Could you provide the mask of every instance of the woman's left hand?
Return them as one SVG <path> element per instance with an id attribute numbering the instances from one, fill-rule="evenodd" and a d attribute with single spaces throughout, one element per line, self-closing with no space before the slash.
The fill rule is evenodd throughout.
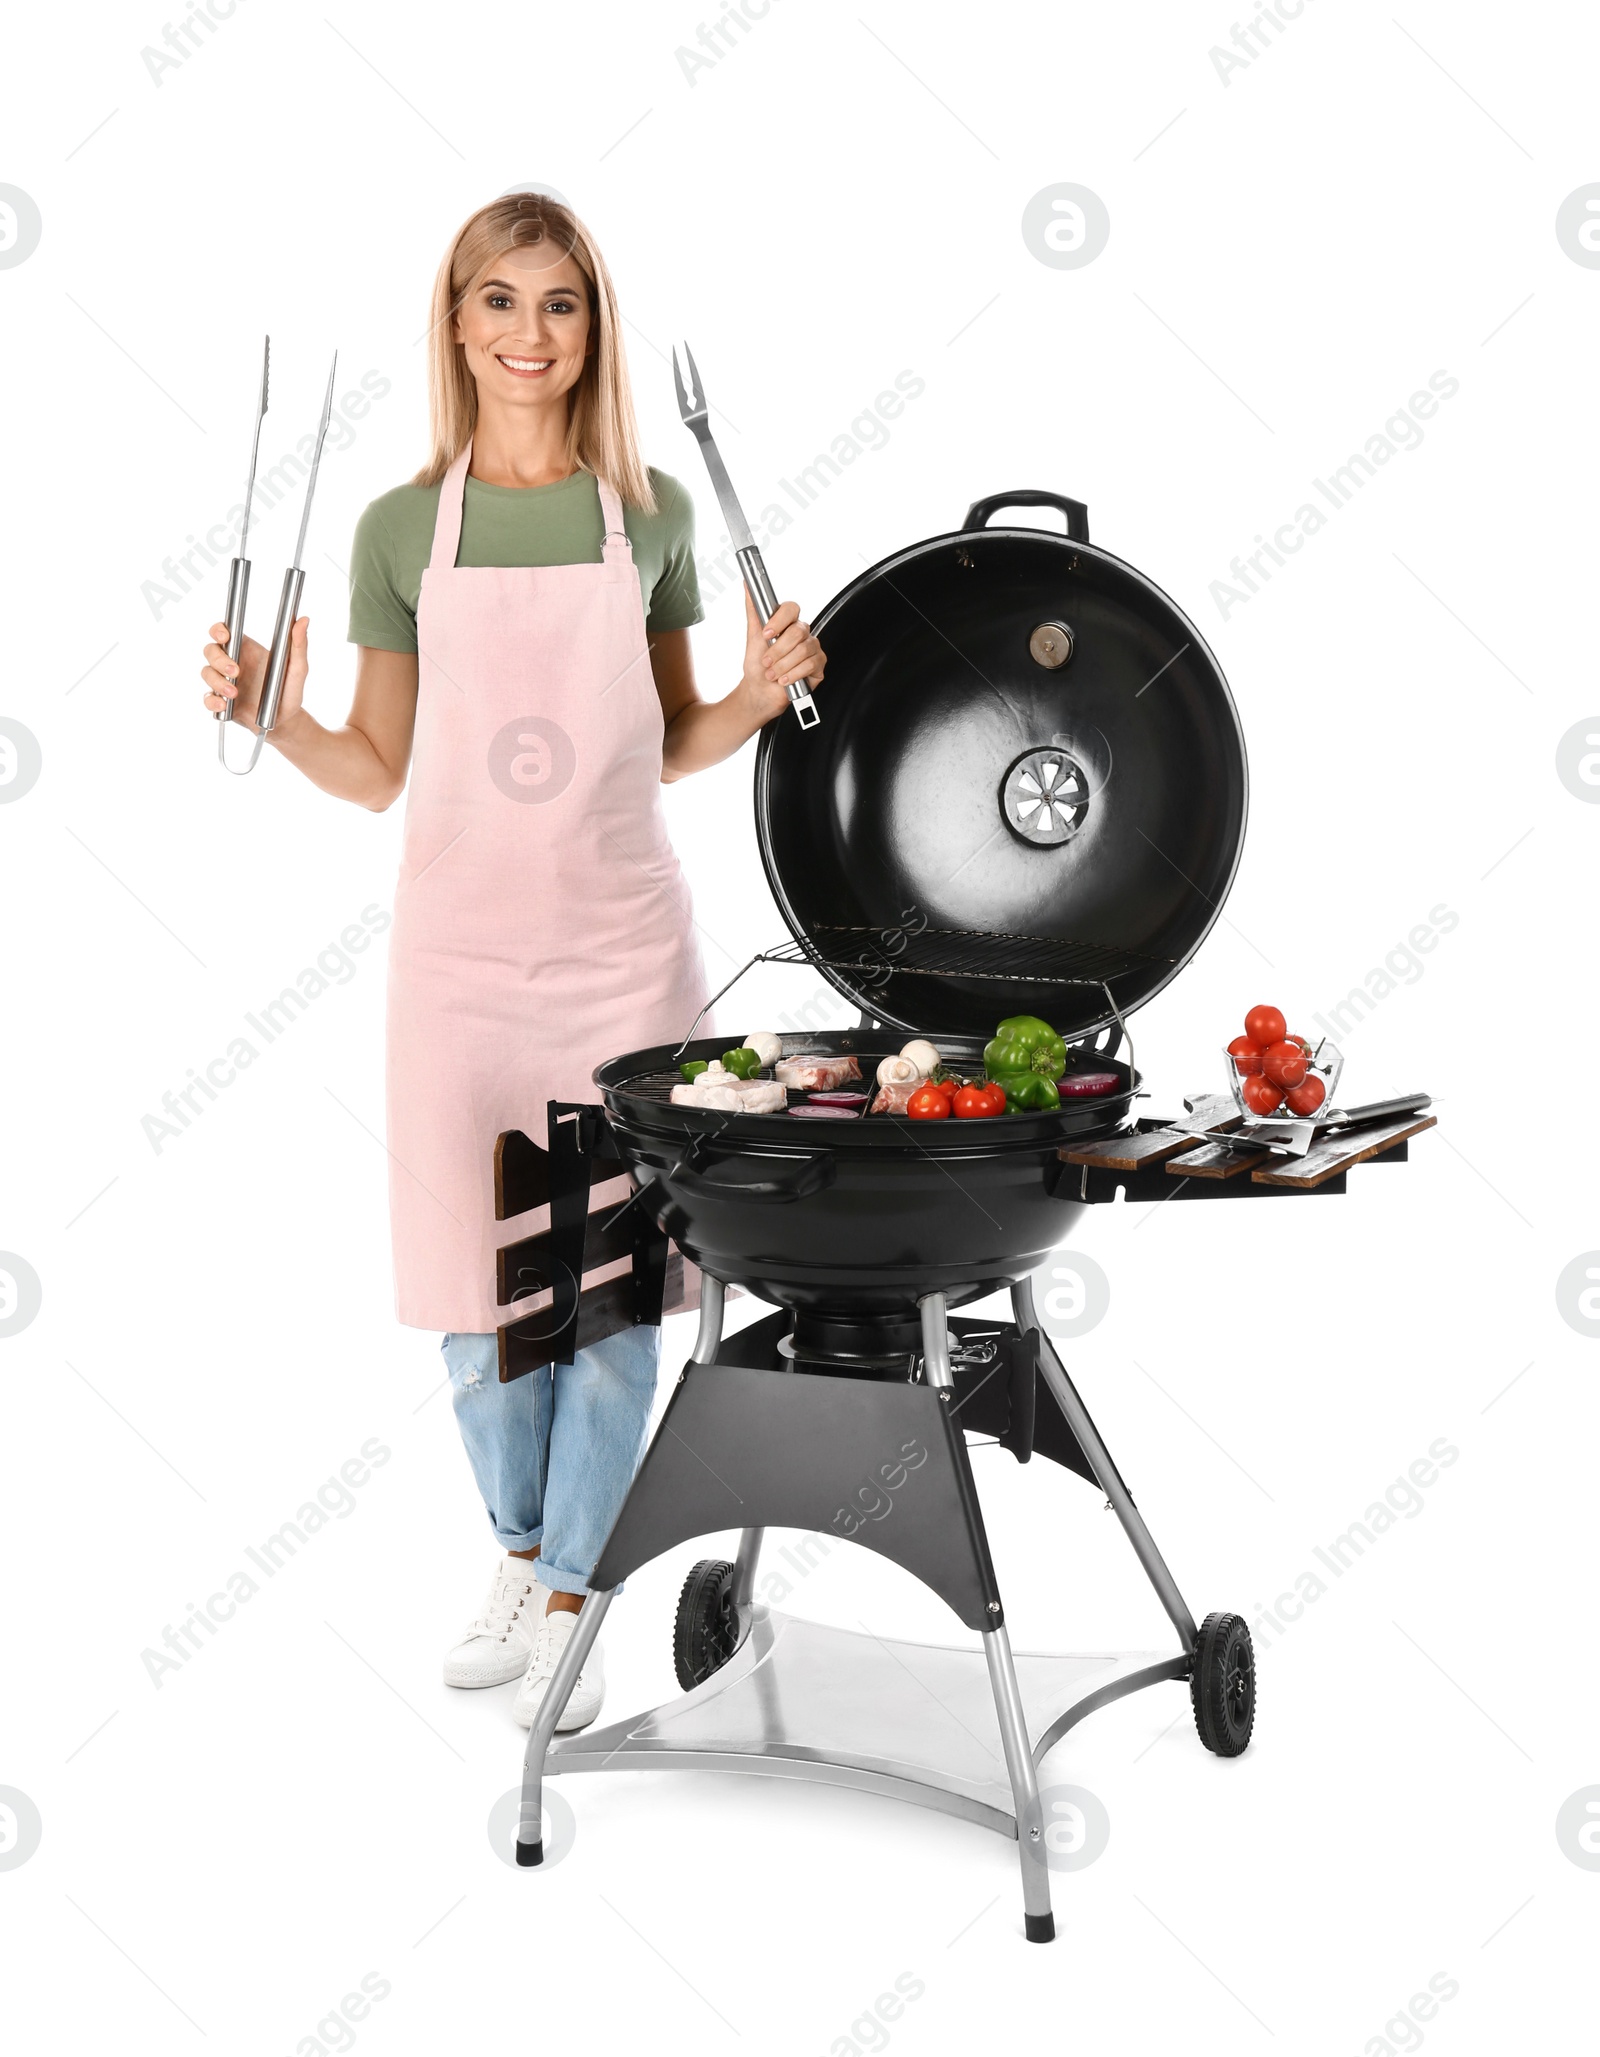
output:
<path id="1" fill-rule="evenodd" d="M 746 588 L 747 639 L 742 684 L 764 724 L 786 710 L 789 704 L 787 685 L 803 678 L 813 692 L 824 677 L 826 659 L 822 647 L 800 616 L 796 602 L 783 602 L 764 625 Z"/>

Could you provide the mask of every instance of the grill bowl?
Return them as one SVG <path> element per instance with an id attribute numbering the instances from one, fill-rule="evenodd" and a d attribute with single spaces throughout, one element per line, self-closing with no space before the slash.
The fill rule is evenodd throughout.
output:
<path id="1" fill-rule="evenodd" d="M 1033 1272 L 1067 1236 L 1081 1209 L 1062 1178 L 1061 1145 L 1110 1134 L 1125 1122 L 1138 1081 L 1128 1067 L 1086 1049 L 1072 1054 L 1085 1068 L 1116 1072 L 1120 1090 L 1049 1113 L 972 1121 L 916 1122 L 886 1115 L 825 1122 L 718 1113 L 673 1106 L 649 1077 L 672 1071 L 680 1058 L 715 1058 L 731 1045 L 729 1036 L 694 1041 L 681 1053 L 666 1045 L 614 1058 L 593 1073 L 621 1156 L 642 1187 L 640 1202 L 690 1259 L 715 1276 L 777 1306 L 838 1323 L 915 1320 L 919 1298 L 938 1290 L 953 1307 L 1011 1285 Z M 784 1056 L 857 1053 L 866 1077 L 905 1040 L 897 1031 L 865 1029 L 783 1037 Z M 981 1072 L 983 1039 L 939 1034 L 935 1040 L 950 1069 Z"/>

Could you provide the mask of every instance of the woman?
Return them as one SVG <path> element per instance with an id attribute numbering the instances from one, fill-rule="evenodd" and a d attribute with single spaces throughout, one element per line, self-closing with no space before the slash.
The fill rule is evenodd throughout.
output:
<path id="1" fill-rule="evenodd" d="M 477 1688 L 522 1679 L 513 1712 L 528 1727 L 572 1629 L 592 1569 L 641 1457 L 656 1377 L 659 1329 L 639 1327 L 577 1354 L 573 1365 L 499 1383 L 494 1250 L 517 1231 L 494 1220 L 492 1149 L 502 1129 L 540 1129 L 546 1101 L 592 1098 L 591 1069 L 604 1055 L 679 1038 L 707 998 L 687 889 L 666 831 L 658 786 L 724 760 L 787 707 L 789 680 L 821 681 L 824 655 L 792 602 L 761 624 L 748 601 L 743 675 L 728 695 L 708 704 L 696 689 L 686 630 L 702 617 L 694 568 L 691 501 L 677 481 L 641 462 L 613 283 L 590 235 L 563 203 L 526 191 L 483 206 L 460 229 L 437 275 L 429 347 L 433 456 L 413 481 L 374 501 L 357 524 L 349 638 L 359 646 L 354 702 L 342 728 L 326 729 L 303 707 L 309 620 L 298 619 L 273 748 L 326 793 L 384 810 L 410 781 L 390 959 L 387 1049 L 391 1213 L 399 1320 L 439 1331 L 465 1447 L 504 1556 L 482 1609 L 445 1659 L 446 1684 Z M 235 666 L 219 622 L 205 651 L 205 708 L 253 719 L 267 652 L 248 639 Z M 598 1648 L 586 1663 L 560 1726 L 580 1729 L 596 1717 L 604 1694 Z"/>

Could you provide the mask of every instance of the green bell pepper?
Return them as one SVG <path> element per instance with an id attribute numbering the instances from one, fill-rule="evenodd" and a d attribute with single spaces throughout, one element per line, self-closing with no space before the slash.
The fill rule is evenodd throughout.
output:
<path id="1" fill-rule="evenodd" d="M 725 1070 L 742 1080 L 753 1078 L 762 1069 L 759 1052 L 746 1046 L 724 1052 L 721 1061 Z"/>
<path id="2" fill-rule="evenodd" d="M 679 1069 L 682 1076 L 685 1080 L 691 1082 L 709 1068 L 707 1061 L 699 1060 L 691 1060 L 680 1064 Z"/>
<path id="3" fill-rule="evenodd" d="M 985 1067 L 992 1080 L 1028 1072 L 1050 1080 L 1058 1079 L 1066 1068 L 1066 1046 L 1063 1038 L 1047 1023 L 1040 1018 L 1022 1015 L 1002 1020 L 984 1052 Z"/>
<path id="4" fill-rule="evenodd" d="M 995 1077 L 991 1072 L 991 1081 L 1000 1085 L 1005 1092 L 1008 1113 L 1050 1111 L 1060 1108 L 1060 1095 L 1053 1080 L 1036 1071 L 1012 1072 Z"/>

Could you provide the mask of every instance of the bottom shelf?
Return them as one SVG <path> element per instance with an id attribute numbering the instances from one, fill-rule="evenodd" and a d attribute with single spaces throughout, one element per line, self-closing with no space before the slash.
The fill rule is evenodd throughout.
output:
<path id="1" fill-rule="evenodd" d="M 824 1626 L 755 1605 L 749 1632 L 731 1660 L 696 1690 L 639 1717 L 552 1740 L 545 1775 L 635 1767 L 709 1769 L 817 1781 L 886 1795 L 959 1816 L 1015 1839 L 1017 1826 L 986 1661 L 982 1650 L 910 1643 Z M 1016 1653 L 1014 1661 L 1036 1763 L 1084 1714 L 1147 1685 L 1188 1676 L 1183 1654 L 1097 1652 L 1063 1655 Z"/>

